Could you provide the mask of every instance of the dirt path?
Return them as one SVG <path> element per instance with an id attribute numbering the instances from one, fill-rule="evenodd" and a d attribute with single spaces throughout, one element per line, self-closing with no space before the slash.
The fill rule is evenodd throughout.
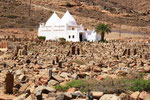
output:
<path id="1" fill-rule="evenodd" d="M 50 11 L 55 12 L 59 14 L 64 14 L 64 12 L 57 11 L 46 7 L 34 4 L 31 4 L 31 6 L 39 8 Z M 29 4 L 29 3 L 28 2 L 28 4 Z"/>

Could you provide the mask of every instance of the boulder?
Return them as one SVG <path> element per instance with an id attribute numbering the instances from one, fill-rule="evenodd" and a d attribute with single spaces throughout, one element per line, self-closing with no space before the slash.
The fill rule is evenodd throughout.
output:
<path id="1" fill-rule="evenodd" d="M 55 80 L 52 79 L 48 82 L 48 86 L 54 86 L 58 84 L 59 82 Z"/>
<path id="2" fill-rule="evenodd" d="M 40 91 L 42 91 L 42 93 L 50 93 L 48 92 L 52 93 L 50 92 L 56 92 L 56 89 L 52 87 L 39 86 L 36 88 L 35 87 L 34 94 L 35 94 Z"/>
<path id="3" fill-rule="evenodd" d="M 32 66 L 34 69 L 41 69 L 42 67 L 40 65 L 36 64 Z"/>
<path id="4" fill-rule="evenodd" d="M 16 69 L 15 75 L 18 76 L 24 73 L 19 69 L 17 71 Z"/>
<path id="5" fill-rule="evenodd" d="M 101 72 L 102 70 L 100 67 L 96 66 L 94 66 L 93 71 L 96 72 Z"/>
<path id="6" fill-rule="evenodd" d="M 145 91 L 142 91 L 140 94 L 139 98 L 143 100 L 150 100 L 150 93 Z"/>
<path id="7" fill-rule="evenodd" d="M 136 100 L 140 93 L 141 92 L 137 91 L 133 93 L 130 95 L 131 100 Z"/>
<path id="8" fill-rule="evenodd" d="M 23 100 L 33 100 L 32 96 L 31 95 L 29 96 L 25 99 Z"/>
<path id="9" fill-rule="evenodd" d="M 119 97 L 113 94 L 106 94 L 102 96 L 99 100 L 121 100 Z"/>
<path id="10" fill-rule="evenodd" d="M 81 72 L 76 75 L 79 76 L 81 78 L 85 78 L 86 77 L 86 73 Z"/>
<path id="11" fill-rule="evenodd" d="M 121 93 L 119 96 L 121 100 L 129 100 L 129 95 L 125 94 L 126 93 Z"/>
<path id="12" fill-rule="evenodd" d="M 54 75 L 52 76 L 56 81 L 60 82 L 64 82 L 62 81 L 66 80 L 58 75 Z"/>
<path id="13" fill-rule="evenodd" d="M 93 91 L 92 94 L 93 94 L 93 98 L 98 99 L 102 96 L 103 96 L 103 92 L 101 92 Z"/>
<path id="14" fill-rule="evenodd" d="M 76 73 L 75 73 L 71 76 L 73 79 L 77 79 L 78 77 Z"/>
<path id="15" fill-rule="evenodd" d="M 71 74 L 66 72 L 62 72 L 60 75 L 61 77 L 66 78 L 71 77 Z"/>
<path id="16" fill-rule="evenodd" d="M 98 80 L 103 80 L 104 78 L 100 75 L 95 78 Z"/>
<path id="17" fill-rule="evenodd" d="M 15 100 L 17 97 L 13 95 L 3 94 L 1 91 L 0 96 L 0 100 Z"/>
<path id="18" fill-rule="evenodd" d="M 24 75 L 20 75 L 19 78 L 20 82 L 26 82 L 27 81 L 27 77 L 23 74 Z"/>
<path id="19" fill-rule="evenodd" d="M 33 83 L 26 89 L 31 91 L 29 92 L 32 93 L 33 93 L 35 88 L 35 84 Z"/>
<path id="20" fill-rule="evenodd" d="M 56 100 L 64 100 L 65 96 L 64 98 L 64 94 L 59 94 L 56 98 Z"/>
<path id="21" fill-rule="evenodd" d="M 150 66 L 146 66 L 145 68 L 144 66 L 144 72 L 149 73 L 150 71 Z"/>
<path id="22" fill-rule="evenodd" d="M 116 72 L 116 75 L 119 75 L 124 76 L 128 74 L 128 72 L 121 70 L 120 70 Z"/>
<path id="23" fill-rule="evenodd" d="M 72 93 L 73 98 L 80 97 L 85 97 L 85 95 L 80 91 L 74 91 L 76 92 Z"/>
<path id="24" fill-rule="evenodd" d="M 58 95 L 55 100 L 71 100 L 71 95 L 69 94 L 58 94 Z"/>
<path id="25" fill-rule="evenodd" d="M 47 85 L 48 83 L 49 78 L 47 77 L 42 76 L 42 78 L 41 76 L 39 80 L 41 85 Z"/>
<path id="26" fill-rule="evenodd" d="M 25 92 L 27 88 L 31 83 L 31 82 L 24 84 L 20 87 L 19 91 L 21 92 Z"/>
<path id="27" fill-rule="evenodd" d="M 85 65 L 80 65 L 80 70 L 81 72 L 85 72 L 89 70 L 89 67 Z"/>
<path id="28" fill-rule="evenodd" d="M 14 99 L 15 100 L 24 100 L 26 98 L 26 94 L 21 94 L 21 95 Z"/>
<path id="29" fill-rule="evenodd" d="M 71 100 L 72 98 L 72 94 L 70 93 L 64 93 L 65 99 L 67 100 Z"/>

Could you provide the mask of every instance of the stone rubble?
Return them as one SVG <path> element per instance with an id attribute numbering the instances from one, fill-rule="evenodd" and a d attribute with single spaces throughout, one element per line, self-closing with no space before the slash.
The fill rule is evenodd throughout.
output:
<path id="1" fill-rule="evenodd" d="M 8 50 L 4 53 L 0 55 L 4 57 L 0 61 L 0 76 L 2 76 L 0 80 L 0 88 L 5 87 L 2 91 L 8 95 L 13 94 L 13 98 L 17 98 L 14 100 L 43 100 L 60 100 L 72 100 L 70 99 L 79 100 L 93 100 L 97 99 L 102 100 L 127 100 L 128 96 L 125 94 L 121 94 L 119 97 L 114 94 L 105 94 L 100 91 L 90 91 L 89 93 L 85 94 L 75 88 L 70 88 L 67 92 L 63 93 L 56 90 L 53 86 L 60 84 L 65 84 L 70 81 L 75 79 L 90 78 L 94 78 L 97 80 L 101 80 L 105 79 L 105 77 L 109 76 L 114 75 L 114 77 L 121 76 L 125 76 L 133 72 L 139 72 L 150 73 L 150 44 L 143 43 L 132 41 L 132 38 L 124 40 L 112 40 L 107 43 L 103 43 L 97 42 L 93 43 L 89 42 L 74 43 L 68 42 L 64 45 L 60 45 L 58 41 L 41 41 L 37 40 L 33 41 L 26 40 L 26 43 L 21 39 L 14 39 L 10 38 L 7 43 L 13 44 L 8 46 Z M 145 99 L 145 95 L 150 95 L 147 93 L 142 93 L 140 96 L 141 100 L 149 100 Z M 136 99 L 136 93 L 130 96 L 134 100 Z M 0 99 L 4 99 L 7 97 L 1 97 L 0 95 Z"/>

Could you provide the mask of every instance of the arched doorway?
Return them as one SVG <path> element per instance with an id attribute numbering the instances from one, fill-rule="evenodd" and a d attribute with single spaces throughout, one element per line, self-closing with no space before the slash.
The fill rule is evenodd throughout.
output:
<path id="1" fill-rule="evenodd" d="M 83 41 L 83 34 L 81 33 L 79 33 L 79 37 L 80 41 Z"/>

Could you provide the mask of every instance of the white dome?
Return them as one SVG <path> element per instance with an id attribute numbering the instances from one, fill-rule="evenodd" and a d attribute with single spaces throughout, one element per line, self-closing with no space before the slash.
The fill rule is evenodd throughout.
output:
<path id="1" fill-rule="evenodd" d="M 70 14 L 68 10 L 64 15 L 61 20 L 62 23 L 67 24 L 71 26 L 76 26 L 77 24 L 75 20 L 71 14 Z"/>
<path id="2" fill-rule="evenodd" d="M 60 19 L 55 12 L 54 12 L 52 16 L 47 20 L 49 21 L 47 21 L 45 26 L 50 26 L 56 24 L 60 22 Z"/>

